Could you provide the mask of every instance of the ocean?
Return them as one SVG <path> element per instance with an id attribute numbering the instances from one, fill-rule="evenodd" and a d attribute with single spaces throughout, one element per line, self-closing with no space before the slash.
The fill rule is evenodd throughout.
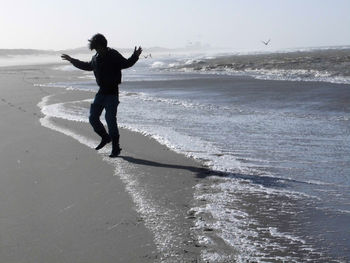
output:
<path id="1" fill-rule="evenodd" d="M 120 126 L 154 138 L 174 151 L 196 159 L 211 170 L 210 174 L 195 186 L 192 206 L 189 211 L 196 221 L 192 231 L 203 247 L 202 260 L 212 262 L 327 262 L 350 262 L 350 47 L 338 47 L 267 53 L 235 54 L 170 55 L 141 60 L 132 68 L 124 71 L 123 83 L 120 87 L 120 104 L 118 110 L 118 121 Z M 72 121 L 88 122 L 90 100 L 39 104 L 45 116 L 60 118 Z M 59 87 L 65 90 L 77 90 L 90 92 L 92 99 L 97 87 L 92 74 L 83 71 L 78 77 L 69 82 L 47 83 L 41 87 Z M 71 65 L 55 66 L 54 70 L 77 71 Z"/>

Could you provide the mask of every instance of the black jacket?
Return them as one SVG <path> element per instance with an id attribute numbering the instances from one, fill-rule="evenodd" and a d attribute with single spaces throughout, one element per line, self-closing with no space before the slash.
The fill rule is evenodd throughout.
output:
<path id="1" fill-rule="evenodd" d="M 96 53 L 92 58 L 90 62 L 84 62 L 74 58 L 71 62 L 74 66 L 82 70 L 93 71 L 99 88 L 98 94 L 106 94 L 106 95 L 118 93 L 118 86 L 121 82 L 122 75 L 121 70 L 132 66 L 138 61 L 138 56 L 133 55 L 128 59 L 124 58 L 119 52 L 111 48 L 108 48 L 107 52 L 103 55 Z"/>

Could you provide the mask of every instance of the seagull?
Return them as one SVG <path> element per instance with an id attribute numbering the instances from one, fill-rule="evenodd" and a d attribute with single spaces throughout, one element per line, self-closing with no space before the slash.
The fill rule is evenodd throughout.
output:
<path id="1" fill-rule="evenodd" d="M 270 39 L 267 41 L 260 41 L 267 46 L 269 44 L 270 40 Z"/>
<path id="2" fill-rule="evenodd" d="M 152 56 L 153 55 L 149 54 L 143 57 L 145 58 L 145 59 L 149 57 L 150 58 L 152 58 Z"/>

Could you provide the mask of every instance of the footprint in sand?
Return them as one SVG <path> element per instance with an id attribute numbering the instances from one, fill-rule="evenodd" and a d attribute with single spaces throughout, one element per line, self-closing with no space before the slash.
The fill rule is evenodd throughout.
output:
<path id="1" fill-rule="evenodd" d="M 21 107 L 18 107 L 19 110 L 23 112 L 26 112 L 26 110 Z"/>
<path id="2" fill-rule="evenodd" d="M 3 98 L 0 98 L 1 101 L 5 103 L 9 106 L 11 107 L 15 107 L 22 112 L 26 113 L 28 111 L 20 106 L 16 107 L 16 105 L 15 105 Z M 39 117 L 39 114 L 35 112 L 31 113 L 34 115 L 32 116 Z"/>

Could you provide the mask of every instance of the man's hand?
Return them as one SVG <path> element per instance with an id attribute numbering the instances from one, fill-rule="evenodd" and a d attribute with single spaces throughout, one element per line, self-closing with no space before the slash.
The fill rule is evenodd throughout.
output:
<path id="1" fill-rule="evenodd" d="M 142 52 L 142 48 L 139 46 L 138 50 L 136 46 L 135 47 L 133 55 L 134 55 L 138 57 L 139 57 Z"/>
<path id="2" fill-rule="evenodd" d="M 63 60 L 66 60 L 70 62 L 74 59 L 73 58 L 66 54 L 62 54 L 61 57 Z"/>

